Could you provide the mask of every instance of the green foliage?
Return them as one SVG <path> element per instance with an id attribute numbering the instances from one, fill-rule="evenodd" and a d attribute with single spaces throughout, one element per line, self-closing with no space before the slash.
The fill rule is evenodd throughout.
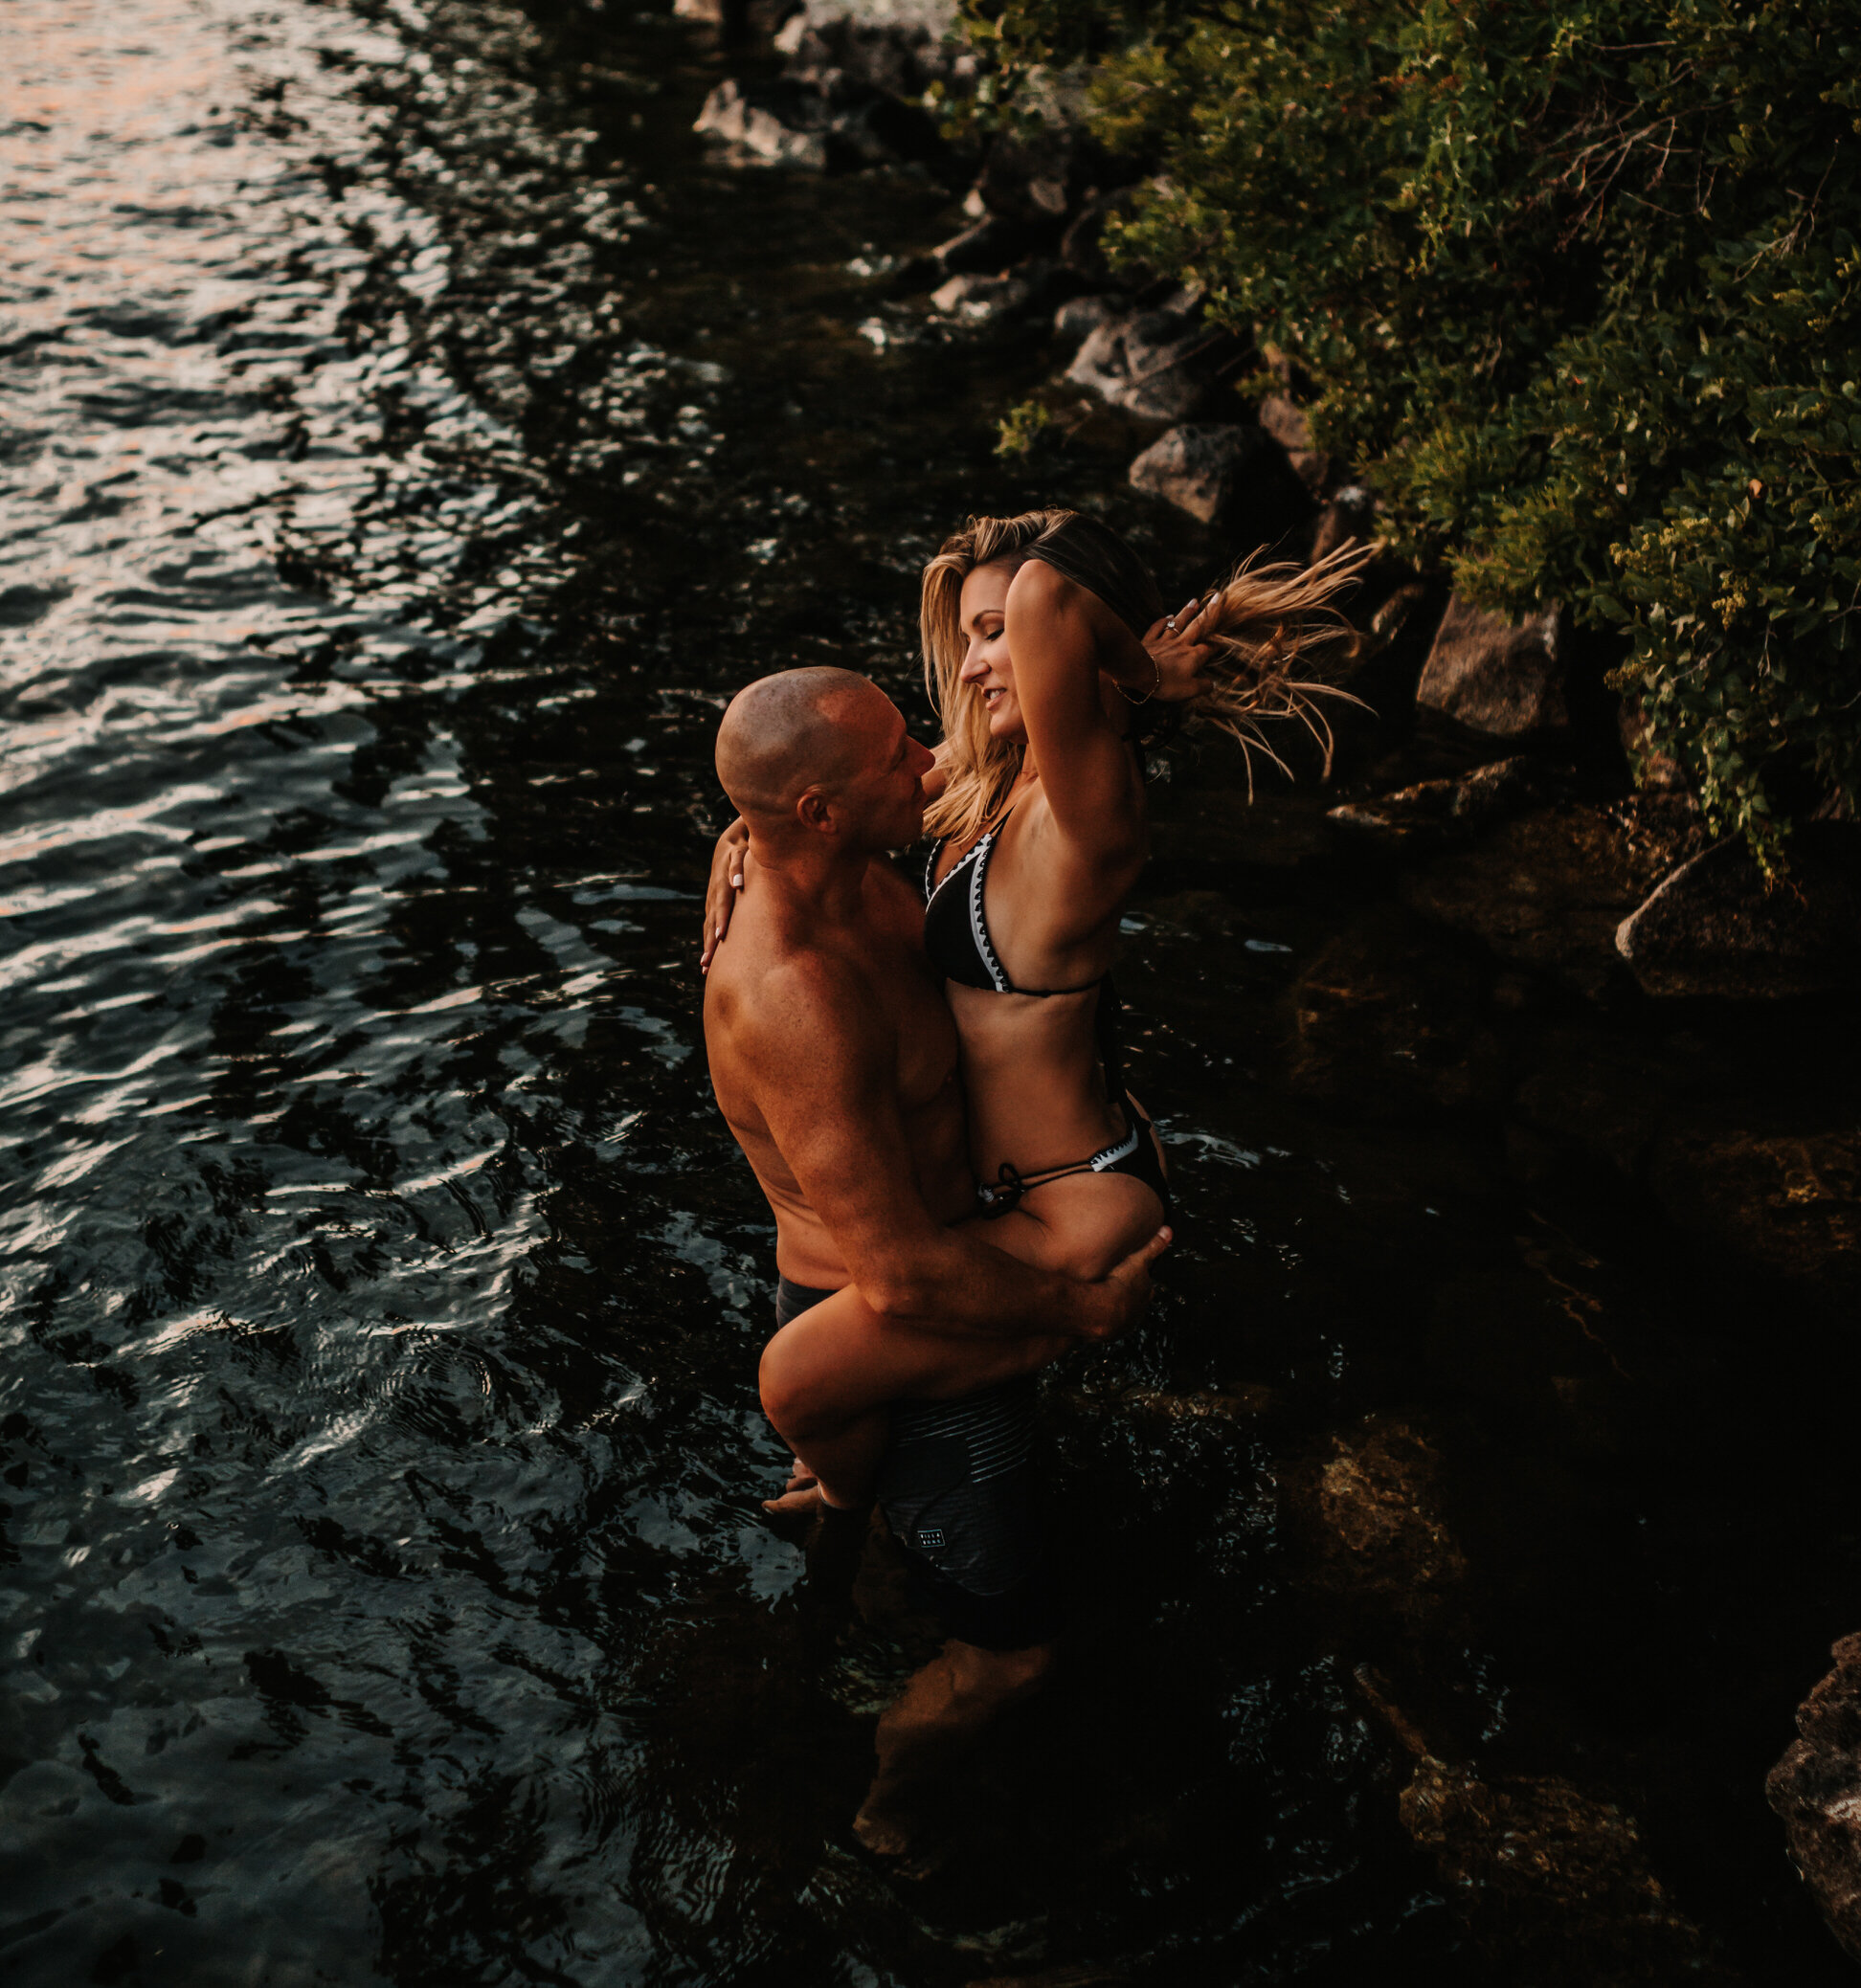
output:
<path id="1" fill-rule="evenodd" d="M 1000 420 L 996 454 L 1008 458 L 1023 458 L 1029 454 L 1043 432 L 1052 426 L 1054 418 L 1051 409 L 1040 402 L 1032 399 L 1016 404 Z"/>
<path id="2" fill-rule="evenodd" d="M 989 116 L 1010 115 L 1054 67 L 1090 65 L 1094 134 L 1139 155 L 1158 175 L 1118 233 L 1122 253 L 1207 285 L 1214 314 L 1292 356 L 1315 381 L 1314 438 L 1351 460 L 1382 493 L 1406 548 L 1448 561 L 1472 597 L 1512 611 L 1560 598 L 1582 623 L 1621 627 L 1628 642 L 1618 682 L 1642 702 L 1650 742 L 1692 767 L 1712 817 L 1777 858 L 1785 803 L 1840 793 L 1861 809 L 1861 678 L 1853 631 L 1861 576 L 1861 0 L 1817 5 L 1738 0 L 967 0 L 966 24 L 994 65 Z"/>

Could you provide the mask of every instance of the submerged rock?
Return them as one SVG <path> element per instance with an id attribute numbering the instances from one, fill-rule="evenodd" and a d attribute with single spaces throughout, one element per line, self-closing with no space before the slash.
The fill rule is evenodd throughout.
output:
<path id="1" fill-rule="evenodd" d="M 1504 1053 L 1485 1016 L 1485 975 L 1414 922 L 1378 914 L 1335 937 L 1311 961 L 1292 990 L 1296 1042 L 1288 1077 L 1295 1093 L 1328 1108 L 1354 1116 L 1406 1118 L 1419 1110 L 1454 1110 L 1497 1105 L 1504 1095 Z"/>
<path id="2" fill-rule="evenodd" d="M 1504 959 L 1551 972 L 1585 997 L 1599 998 L 1622 971 L 1615 948 L 1616 927 L 1664 865 L 1660 846 L 1633 840 L 1608 810 L 1571 803 L 1536 811 L 1502 823 L 1489 838 L 1443 856 L 1424 871 L 1407 874 L 1400 885 L 1405 902 L 1445 925 L 1477 935 Z"/>
<path id="3" fill-rule="evenodd" d="M 1569 724 L 1564 668 L 1559 657 L 1558 610 L 1517 624 L 1475 608 L 1456 596 L 1450 600 L 1417 687 L 1417 701 L 1475 730 L 1509 739 L 1563 728 Z"/>
<path id="4" fill-rule="evenodd" d="M 1170 502 L 1201 521 L 1225 526 L 1238 547 L 1248 548 L 1279 539 L 1310 513 L 1310 498 L 1289 466 L 1284 450 L 1260 429 L 1237 424 L 1200 423 L 1175 426 L 1132 461 L 1128 475 L 1132 485 Z"/>
<path id="5" fill-rule="evenodd" d="M 1796 1713 L 1798 1735 L 1767 1777 L 1765 1791 L 1771 1807 L 1784 1822 L 1791 1856 L 1815 1897 L 1833 1934 L 1850 1956 L 1861 1962 L 1861 1635 L 1851 1635 L 1832 1645 L 1834 1667 L 1817 1685 Z"/>
<path id="6" fill-rule="evenodd" d="M 1850 1128 L 1783 1133 L 1715 1128 L 1675 1129 L 1657 1141 L 1649 1162 L 1649 1185 L 1675 1224 L 1822 1298 L 1838 1311 L 1861 1303 L 1861 1133 Z"/>
<path id="7" fill-rule="evenodd" d="M 1364 1699 L 1416 1763 L 1398 1802 L 1399 1820 L 1415 1843 L 1431 1852 L 1454 1904 L 1476 1939 L 1504 1956 L 1508 1980 L 1525 1988 L 1619 1988 L 1680 1978 L 1730 1988 L 1734 1979 L 1701 1930 L 1673 1907 L 1649 1865 L 1634 1818 L 1555 1776 L 1486 1776 L 1435 1749 L 1419 1727 L 1393 1703 L 1387 1683 L 1366 1665 L 1355 1673 Z"/>
<path id="8" fill-rule="evenodd" d="M 1187 421 L 1205 404 L 1222 374 L 1239 361 L 1243 350 L 1240 340 L 1202 320 L 1199 299 L 1179 294 L 1174 302 L 1158 308 L 1132 311 L 1103 324 L 1087 338 L 1067 370 L 1066 378 L 1099 392 L 1108 402 L 1144 417 L 1166 421 Z"/>
<path id="9" fill-rule="evenodd" d="M 1659 997 L 1708 995 L 1738 999 L 1773 998 L 1826 991 L 1861 981 L 1861 831 L 1845 824 L 1803 823 L 1789 844 L 1790 876 L 1770 886 L 1739 837 L 1721 841 L 1673 871 L 1619 927 L 1615 945 L 1645 991 Z"/>
<path id="10" fill-rule="evenodd" d="M 1421 1435 L 1404 1423 L 1373 1418 L 1361 1430 L 1334 1438 L 1334 1455 L 1321 1469 L 1316 1493 L 1319 1513 L 1330 1538 L 1330 1573 L 1354 1589 L 1379 1596 L 1408 1615 L 1419 1614 L 1465 1577 L 1466 1561 L 1437 1509 L 1438 1454 Z"/>

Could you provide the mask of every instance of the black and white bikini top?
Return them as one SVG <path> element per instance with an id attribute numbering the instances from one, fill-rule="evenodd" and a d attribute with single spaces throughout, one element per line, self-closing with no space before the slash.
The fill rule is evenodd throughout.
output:
<path id="1" fill-rule="evenodd" d="M 1097 991 L 1094 1032 L 1110 1097 L 1120 1100 L 1124 1094 L 1119 999 L 1110 972 L 1072 987 L 1037 989 L 1015 986 L 1002 966 L 990 937 L 984 906 L 987 868 L 1000 828 L 986 834 L 938 884 L 934 881 L 941 841 L 932 850 L 926 868 L 925 946 L 931 967 L 947 979 L 980 990 L 1043 998 Z"/>
<path id="2" fill-rule="evenodd" d="M 933 967 L 947 979 L 980 990 L 1044 997 L 1087 992 L 1103 985 L 1109 974 L 1071 987 L 1036 989 L 1016 986 L 1008 976 L 991 941 L 985 910 L 986 875 L 1000 828 L 988 832 L 938 884 L 934 870 L 944 843 L 934 846 L 928 860 L 924 885 L 927 903 L 924 929 L 926 951 Z"/>

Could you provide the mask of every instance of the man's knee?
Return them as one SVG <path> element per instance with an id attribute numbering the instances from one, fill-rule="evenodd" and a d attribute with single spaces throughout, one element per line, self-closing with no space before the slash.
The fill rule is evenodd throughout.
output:
<path id="1" fill-rule="evenodd" d="M 1050 1677 L 1058 1651 L 1052 1642 L 1005 1650 L 991 1649 L 952 1639 L 943 1649 L 959 1694 L 997 1706 L 1006 1706 L 1037 1692 Z"/>

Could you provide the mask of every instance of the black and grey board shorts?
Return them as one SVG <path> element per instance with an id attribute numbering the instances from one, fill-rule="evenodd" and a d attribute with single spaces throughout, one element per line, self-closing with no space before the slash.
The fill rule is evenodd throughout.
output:
<path id="1" fill-rule="evenodd" d="M 876 1489 L 877 1502 L 907 1557 L 921 1597 L 952 1638 L 992 1650 L 1021 1649 L 1051 1641 L 1065 1624 L 1052 1579 L 1035 1455 L 1036 1380 L 1029 1376 L 951 1401 L 895 1403 L 891 1409 L 891 1434 Z M 778 1280 L 776 1317 L 778 1328 L 833 1293 Z"/>

